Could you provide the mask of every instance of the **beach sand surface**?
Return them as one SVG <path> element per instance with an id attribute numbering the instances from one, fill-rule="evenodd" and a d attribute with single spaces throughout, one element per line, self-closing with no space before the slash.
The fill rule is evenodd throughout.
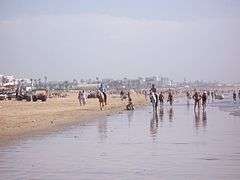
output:
<path id="1" fill-rule="evenodd" d="M 104 111 L 100 111 L 98 99 L 88 99 L 86 106 L 80 106 L 77 97 L 77 93 L 69 93 L 69 96 L 66 98 L 53 98 L 49 99 L 45 102 L 37 101 L 39 102 L 14 101 L 16 100 L 8 101 L 0 101 L 0 140 L 6 140 L 13 139 L 20 136 L 26 134 L 45 130 L 56 129 L 62 126 L 71 124 L 86 120 L 94 119 L 101 116 L 106 116 L 114 113 L 118 113 L 124 110 L 127 103 L 127 101 L 123 101 L 116 95 L 108 97 L 108 105 L 104 107 Z M 140 106 L 148 104 L 144 96 L 139 94 L 132 94 L 132 98 L 135 106 Z"/>

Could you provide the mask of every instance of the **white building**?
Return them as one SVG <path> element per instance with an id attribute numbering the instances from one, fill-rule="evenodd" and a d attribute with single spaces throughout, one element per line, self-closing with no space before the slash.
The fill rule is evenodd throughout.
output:
<path id="1" fill-rule="evenodd" d="M 12 86 L 10 85 L 16 85 L 17 83 L 17 82 L 14 76 L 10 75 L 0 75 L 0 80 L 1 78 L 0 82 L 1 86 L 10 86 L 8 85 Z"/>
<path id="2" fill-rule="evenodd" d="M 20 82 L 24 84 L 31 84 L 31 80 L 30 79 L 22 78 L 21 79 L 17 79 L 12 75 L 0 75 L 0 86 L 14 86 L 18 84 Z"/>

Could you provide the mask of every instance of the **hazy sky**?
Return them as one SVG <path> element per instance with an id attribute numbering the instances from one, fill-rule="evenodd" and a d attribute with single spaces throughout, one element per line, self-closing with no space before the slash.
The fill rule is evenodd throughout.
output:
<path id="1" fill-rule="evenodd" d="M 0 74 L 14 74 L 18 76 L 33 77 L 48 76 L 50 80 L 90 78 L 98 77 L 103 78 L 109 77 L 116 78 L 158 75 L 167 76 L 176 80 L 190 79 L 232 81 L 239 82 L 240 72 L 240 0 L 234 0 L 106 0 L 0 0 Z"/>

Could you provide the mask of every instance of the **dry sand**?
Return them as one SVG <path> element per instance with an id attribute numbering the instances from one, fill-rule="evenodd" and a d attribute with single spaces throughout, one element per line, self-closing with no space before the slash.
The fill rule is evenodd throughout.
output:
<path id="1" fill-rule="evenodd" d="M 38 131 L 48 130 L 55 129 L 64 125 L 69 125 L 78 122 L 95 118 L 102 116 L 111 115 L 109 114 L 120 112 L 125 109 L 127 101 L 121 101 L 119 97 L 109 97 L 108 104 L 102 112 L 99 108 L 99 104 L 97 99 L 88 99 L 86 106 L 80 106 L 77 98 L 77 94 L 72 93 L 66 98 L 56 98 L 48 99 L 47 102 L 36 102 L 14 101 L 16 100 L 8 101 L 0 101 L 0 140 L 13 139 L 22 135 Z M 135 106 L 139 106 L 146 105 L 147 103 L 143 95 L 132 94 L 132 98 Z"/>

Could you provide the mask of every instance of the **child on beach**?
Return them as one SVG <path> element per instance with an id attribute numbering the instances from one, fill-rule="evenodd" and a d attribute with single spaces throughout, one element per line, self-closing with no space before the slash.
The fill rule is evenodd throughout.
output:
<path id="1" fill-rule="evenodd" d="M 130 92 L 128 92 L 128 104 L 126 105 L 126 109 L 129 110 L 134 110 L 135 108 L 134 109 L 134 104 L 132 103 L 132 99 L 130 95 Z"/>

